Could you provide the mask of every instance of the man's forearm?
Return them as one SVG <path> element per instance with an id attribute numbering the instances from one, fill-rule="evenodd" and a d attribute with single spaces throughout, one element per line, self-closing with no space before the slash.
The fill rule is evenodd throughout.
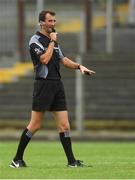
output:
<path id="1" fill-rule="evenodd" d="M 73 61 L 66 57 L 64 57 L 62 61 L 62 63 L 65 67 L 73 69 L 80 69 L 80 64 L 77 63 Z"/>
<path id="2" fill-rule="evenodd" d="M 53 41 L 51 42 L 50 42 L 48 47 L 45 53 L 40 56 L 40 60 L 42 64 L 48 64 L 48 63 L 50 60 L 52 56 L 54 48 L 55 42 Z"/>

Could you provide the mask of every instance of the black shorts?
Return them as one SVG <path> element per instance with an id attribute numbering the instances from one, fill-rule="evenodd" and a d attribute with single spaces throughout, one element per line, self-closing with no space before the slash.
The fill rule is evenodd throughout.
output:
<path id="1" fill-rule="evenodd" d="M 33 97 L 32 110 L 37 111 L 62 111 L 67 110 L 66 99 L 63 84 L 61 81 L 62 80 L 45 80 L 39 79 L 41 80 L 35 80 L 34 85 Z"/>

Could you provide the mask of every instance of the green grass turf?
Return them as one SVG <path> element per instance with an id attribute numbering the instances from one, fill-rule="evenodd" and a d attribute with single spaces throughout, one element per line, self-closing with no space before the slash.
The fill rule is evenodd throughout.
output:
<path id="1" fill-rule="evenodd" d="M 13 169 L 9 167 L 10 162 L 15 152 L 18 142 L 0 142 L 0 179 L 19 179 L 23 178 L 28 179 L 50 179 L 94 179 L 135 179 L 135 143 L 107 143 L 97 142 L 93 143 L 89 142 L 73 142 L 73 148 L 77 158 L 85 161 L 88 165 L 92 165 L 94 167 L 76 168 L 70 168 L 66 167 L 66 159 L 62 148 L 60 142 L 51 142 L 49 143 L 45 142 L 41 142 L 33 141 L 29 144 L 25 154 L 25 159 L 27 163 L 28 167 L 19 169 Z"/>

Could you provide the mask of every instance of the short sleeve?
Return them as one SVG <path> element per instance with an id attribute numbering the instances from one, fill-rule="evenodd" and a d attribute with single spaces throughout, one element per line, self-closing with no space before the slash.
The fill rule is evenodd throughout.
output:
<path id="1" fill-rule="evenodd" d="M 30 52 L 34 55 L 39 59 L 40 59 L 40 57 L 45 51 L 45 49 L 41 47 L 41 46 L 36 43 L 32 43 L 30 46 Z"/>
<path id="2" fill-rule="evenodd" d="M 36 35 L 32 36 L 32 38 L 30 40 L 29 44 L 30 52 L 31 56 L 37 57 L 39 59 L 41 55 L 45 52 L 45 48 L 44 47 L 40 41 L 40 37 L 37 35 Z"/>
<path id="3" fill-rule="evenodd" d="M 65 56 L 61 49 L 59 45 L 58 46 L 59 59 L 62 60 Z"/>

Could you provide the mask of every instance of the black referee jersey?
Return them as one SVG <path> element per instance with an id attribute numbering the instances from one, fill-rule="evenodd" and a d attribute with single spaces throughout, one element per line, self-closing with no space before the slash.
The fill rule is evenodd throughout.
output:
<path id="1" fill-rule="evenodd" d="M 61 78 L 59 70 L 60 70 L 60 64 L 59 66 L 60 60 L 64 58 L 64 55 L 60 48 L 60 47 L 56 41 L 55 43 L 54 50 L 50 62 L 49 60 L 48 64 L 42 64 L 40 61 L 40 57 L 47 49 L 49 45 L 50 39 L 46 36 L 39 32 L 35 32 L 37 33 L 31 37 L 29 44 L 30 53 L 32 61 L 34 66 L 35 74 L 35 79 L 59 79 Z"/>

